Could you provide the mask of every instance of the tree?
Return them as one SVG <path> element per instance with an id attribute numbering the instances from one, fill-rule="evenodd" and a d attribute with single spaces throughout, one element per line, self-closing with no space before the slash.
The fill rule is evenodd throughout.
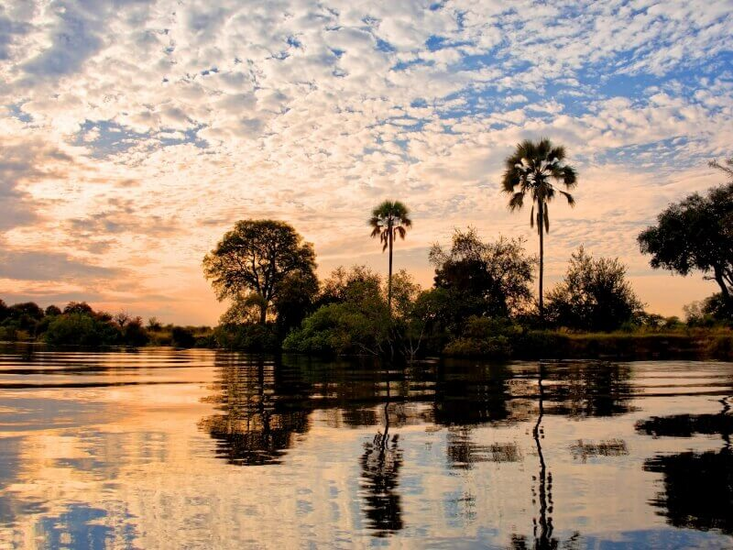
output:
<path id="1" fill-rule="evenodd" d="M 386 200 L 374 208 L 369 223 L 372 228 L 371 236 L 374 238 L 378 237 L 383 244 L 383 251 L 389 249 L 388 294 L 388 307 L 391 312 L 392 296 L 392 275 L 393 253 L 393 241 L 398 236 L 404 240 L 406 232 L 413 224 L 409 217 L 409 210 L 402 202 Z"/>
<path id="2" fill-rule="evenodd" d="M 301 327 L 291 332 L 283 342 L 283 350 L 304 353 L 313 353 L 336 354 L 353 353 L 381 355 L 392 349 L 390 316 L 382 287 L 381 278 L 365 267 L 354 267 L 350 272 L 341 268 L 337 269 L 326 282 L 325 288 L 328 293 L 328 298 L 322 297 L 321 305 L 314 313 L 303 320 Z"/>
<path id="3" fill-rule="evenodd" d="M 49 305 L 45 310 L 45 316 L 49 317 L 54 316 L 60 315 L 62 313 L 60 308 L 54 305 Z"/>
<path id="4" fill-rule="evenodd" d="M 724 160 L 724 162 L 720 163 L 716 160 L 709 162 L 709 166 L 717 169 L 721 171 L 726 174 L 731 181 L 733 181 L 733 156 L 728 159 Z"/>
<path id="5" fill-rule="evenodd" d="M 636 296 L 626 278 L 626 268 L 617 259 L 605 258 L 595 259 L 581 247 L 571 257 L 567 273 L 563 281 L 548 294 L 548 318 L 559 326 L 592 331 L 610 331 L 618 328 L 643 310 L 643 305 Z"/>
<path id="6" fill-rule="evenodd" d="M 315 277 L 315 254 L 311 243 L 304 242 L 301 236 L 288 223 L 272 220 L 244 220 L 236 223 L 234 229 L 228 232 L 211 252 L 205 256 L 203 263 L 205 277 L 210 280 L 219 300 L 236 297 L 250 292 L 259 295 L 262 299 L 259 320 L 260 324 L 266 324 L 268 309 L 280 296 L 293 274 L 299 274 L 304 277 Z"/>
<path id="7" fill-rule="evenodd" d="M 549 139 L 544 138 L 537 142 L 526 140 L 517 145 L 515 152 L 505 159 L 505 170 L 502 182 L 503 191 L 511 196 L 508 205 L 511 212 L 523 208 L 525 196 L 529 194 L 532 201 L 530 223 L 532 227 L 536 225 L 539 236 L 539 305 L 540 317 L 544 318 L 543 279 L 544 275 L 544 233 L 549 231 L 550 227 L 548 205 L 558 193 L 564 196 L 570 206 L 575 206 L 575 200 L 569 192 L 556 188 L 553 181 L 564 186 L 568 190 L 573 189 L 577 184 L 578 179 L 576 170 L 563 162 L 566 156 L 566 152 L 563 146 L 554 146 Z"/>
<path id="8" fill-rule="evenodd" d="M 670 204 L 657 218 L 657 225 L 648 227 L 637 237 L 642 253 L 651 255 L 650 265 L 654 268 L 663 268 L 685 276 L 695 270 L 702 271 L 706 277 L 715 280 L 719 287 L 728 311 L 733 313 L 733 182 L 710 189 L 705 196 L 698 193 L 691 194 L 679 203 Z"/>
<path id="9" fill-rule="evenodd" d="M 473 227 L 465 231 L 455 230 L 450 250 L 446 250 L 438 244 L 433 245 L 428 258 L 435 268 L 435 287 L 445 289 L 451 296 L 449 302 L 454 311 L 452 322 L 457 326 L 471 316 L 505 317 L 518 313 L 530 302 L 532 294 L 530 286 L 533 280 L 534 259 L 526 256 L 523 239 L 509 239 L 501 237 L 495 242 L 483 242 Z"/>
<path id="10" fill-rule="evenodd" d="M 72 301 L 67 304 L 63 311 L 64 314 L 70 314 L 74 313 L 90 315 L 94 314 L 92 307 L 85 302 L 76 302 Z"/>

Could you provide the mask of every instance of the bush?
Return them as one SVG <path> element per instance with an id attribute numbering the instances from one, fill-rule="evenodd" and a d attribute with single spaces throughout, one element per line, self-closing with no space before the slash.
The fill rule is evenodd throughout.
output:
<path id="1" fill-rule="evenodd" d="M 136 347 L 145 346 L 150 340 L 148 333 L 142 325 L 142 322 L 138 319 L 133 319 L 124 326 L 122 330 L 122 338 L 127 345 Z"/>
<path id="2" fill-rule="evenodd" d="M 196 341 L 193 331 L 186 327 L 174 326 L 171 332 L 171 345 L 175 347 L 184 348 L 190 348 L 194 346 Z"/>
<path id="3" fill-rule="evenodd" d="M 494 319 L 474 316 L 467 320 L 462 336 L 455 338 L 448 343 L 444 349 L 445 355 L 466 357 L 475 356 L 498 358 L 507 358 L 513 353 L 511 340 L 521 333 L 521 328 L 513 324 L 509 319 L 503 318 Z"/>
<path id="4" fill-rule="evenodd" d="M 73 313 L 57 316 L 51 321 L 43 339 L 50 345 L 69 345 L 92 346 L 112 345 L 119 344 L 121 339 L 119 331 L 111 324 L 84 313 Z"/>
<path id="5" fill-rule="evenodd" d="M 207 345 L 215 344 L 218 347 L 229 349 L 233 349 L 244 350 L 252 352 L 271 352 L 279 350 L 279 341 L 277 334 L 276 327 L 269 323 L 265 325 L 257 324 L 223 325 L 216 328 L 210 338 L 207 338 Z M 200 344 L 204 344 L 202 336 Z"/>

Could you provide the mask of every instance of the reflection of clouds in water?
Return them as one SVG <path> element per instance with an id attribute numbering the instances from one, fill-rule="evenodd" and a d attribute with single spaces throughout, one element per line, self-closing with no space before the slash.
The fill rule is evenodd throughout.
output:
<path id="1" fill-rule="evenodd" d="M 551 537 L 532 534 L 532 517 L 538 518 L 539 488 L 538 456 L 532 429 L 537 419 L 537 364 L 393 370 L 388 374 L 352 364 L 277 364 L 233 354 L 200 353 L 191 369 L 170 367 L 158 356 L 146 367 L 146 350 L 136 359 L 118 356 L 122 368 L 76 375 L 102 379 L 189 380 L 188 384 L 24 391 L 28 399 L 54 396 L 89 404 L 96 417 L 90 420 L 83 409 L 62 415 L 72 424 L 44 428 L 41 416 L 32 428 L 0 441 L 0 539 L 31 547 L 38 532 L 49 541 L 98 540 L 102 533 L 109 546 L 161 547 L 323 546 L 337 540 L 345 546 L 368 546 L 377 533 L 387 545 L 423 546 L 438 539 L 454 546 L 531 547 L 536 540 L 571 547 L 576 528 L 582 533 L 580 546 L 601 545 L 608 541 L 686 541 L 682 546 L 721 543 L 720 532 L 681 534 L 656 513 L 667 509 L 649 505 L 661 491 L 655 480 L 673 476 L 674 464 L 641 469 L 643 457 L 680 454 L 680 440 L 650 437 L 634 428 L 634 422 L 675 409 L 702 418 L 711 412 L 711 397 L 627 398 L 642 393 L 644 376 L 655 375 L 659 384 L 689 386 L 688 365 L 623 366 L 609 376 L 582 372 L 583 365 L 546 365 L 543 385 L 542 451 L 548 469 L 545 482 L 547 506 L 553 522 Z M 729 467 L 717 450 L 718 458 L 687 461 L 702 484 L 702 468 Z M 711 365 L 696 373 L 700 388 L 730 367 Z M 692 438 L 682 442 L 698 456 L 710 452 L 711 438 Z M 615 440 L 627 442 L 628 455 L 610 456 L 600 450 Z M 570 449 L 581 440 L 586 453 L 599 451 L 585 464 Z M 385 429 L 384 405 L 387 379 L 390 383 L 389 428 Z M 238 464 L 263 462 L 267 464 L 249 469 Z M 557 386 L 586 388 L 559 391 Z"/>

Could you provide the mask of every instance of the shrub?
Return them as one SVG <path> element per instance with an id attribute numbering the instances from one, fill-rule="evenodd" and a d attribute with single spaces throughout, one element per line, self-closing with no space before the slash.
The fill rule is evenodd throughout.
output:
<path id="1" fill-rule="evenodd" d="M 521 333 L 521 329 L 506 318 L 489 318 L 472 316 L 466 322 L 462 336 L 455 338 L 448 343 L 444 349 L 446 355 L 467 357 L 476 356 L 499 358 L 509 357 L 512 353 L 512 347 L 511 340 Z"/>
<path id="2" fill-rule="evenodd" d="M 171 333 L 171 345 L 175 347 L 184 348 L 189 348 L 194 346 L 196 340 L 194 334 L 189 328 L 178 326 L 173 326 Z"/>
<path id="3" fill-rule="evenodd" d="M 91 346 L 112 345 L 120 343 L 120 333 L 114 326 L 85 313 L 73 313 L 57 316 L 51 321 L 44 337 L 45 341 L 51 345 L 72 345 Z"/>
<path id="4" fill-rule="evenodd" d="M 277 335 L 276 327 L 273 324 L 269 323 L 265 325 L 256 324 L 222 325 L 216 328 L 211 336 L 198 338 L 203 347 L 214 344 L 218 347 L 229 349 L 236 349 L 254 352 L 268 352 L 277 351 L 279 347 L 279 341 Z"/>

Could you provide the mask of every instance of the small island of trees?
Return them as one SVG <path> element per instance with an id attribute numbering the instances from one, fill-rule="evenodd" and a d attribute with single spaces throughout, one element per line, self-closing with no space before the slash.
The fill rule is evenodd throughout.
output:
<path id="1" fill-rule="evenodd" d="M 717 283 L 720 291 L 701 302 L 686 306 L 687 321 L 648 313 L 626 278 L 626 267 L 616 258 L 598 257 L 581 246 L 571 254 L 564 279 L 547 292 L 544 288 L 545 238 L 550 229 L 549 205 L 558 194 L 572 207 L 576 201 L 570 193 L 579 183 L 578 171 L 565 163 L 566 150 L 546 140 L 521 142 L 506 160 L 501 189 L 509 196 L 508 209 L 521 210 L 531 200 L 530 224 L 538 230 L 539 256 L 530 254 L 523 239 L 502 237 L 484 239 L 476 228 L 456 229 L 449 244 L 435 243 L 428 254 L 435 273 L 432 288 L 422 289 L 405 269 L 392 273 L 394 246 L 414 224 L 406 204 L 388 199 L 375 207 L 366 223 L 389 257 L 386 279 L 366 266 L 338 267 L 324 281 L 318 281 L 315 250 L 288 222 L 266 219 L 239 220 L 203 260 L 204 275 L 210 282 L 218 299 L 230 304 L 216 328 L 163 326 L 154 318 L 144 324 L 141 318 L 95 311 L 84 302 L 42 309 L 34 303 L 7 305 L 0 300 L 0 340 L 37 339 L 52 345 L 160 345 L 212 347 L 263 352 L 284 352 L 321 355 L 355 354 L 406 360 L 439 355 L 492 357 L 557 358 L 610 356 L 628 358 L 690 356 L 733 358 L 733 157 L 722 164 L 710 163 L 726 175 L 729 181 L 702 194 L 695 193 L 669 206 L 637 237 L 641 252 L 650 256 L 650 266 L 683 275 L 699 272 Z"/>

